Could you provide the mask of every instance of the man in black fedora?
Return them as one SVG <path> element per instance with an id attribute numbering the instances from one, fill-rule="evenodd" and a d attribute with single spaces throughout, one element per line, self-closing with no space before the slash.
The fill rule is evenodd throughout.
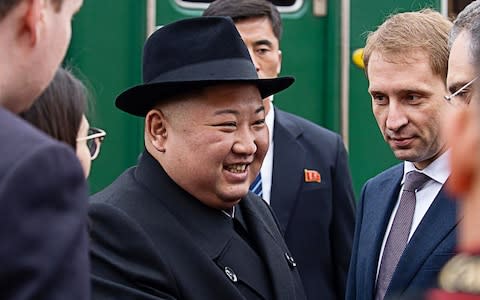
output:
<path id="1" fill-rule="evenodd" d="M 91 220 L 91 246 L 93 299 L 305 299 L 294 259 L 285 245 L 278 226 L 267 204 L 247 189 L 258 173 L 268 147 L 268 132 L 265 122 L 265 110 L 262 99 L 286 88 L 293 83 L 293 78 L 259 79 L 248 52 L 230 18 L 218 17 L 203 17 L 179 21 L 162 27 L 149 38 L 144 47 L 143 70 L 144 84 L 130 88 L 117 97 L 116 104 L 120 109 L 134 115 L 145 117 L 145 150 L 137 166 L 128 170 L 104 190 L 93 196 L 89 212 Z"/>

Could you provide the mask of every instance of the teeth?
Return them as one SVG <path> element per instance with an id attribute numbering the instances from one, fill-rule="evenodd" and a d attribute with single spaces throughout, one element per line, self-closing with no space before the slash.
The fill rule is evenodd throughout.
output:
<path id="1" fill-rule="evenodd" d="M 234 164 L 236 165 L 231 165 L 225 168 L 229 171 L 235 173 L 241 173 L 245 171 L 247 166 L 248 165 L 242 164 Z"/>

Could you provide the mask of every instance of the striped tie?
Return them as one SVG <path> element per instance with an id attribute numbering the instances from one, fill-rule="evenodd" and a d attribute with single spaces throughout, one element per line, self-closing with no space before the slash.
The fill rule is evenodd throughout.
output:
<path id="1" fill-rule="evenodd" d="M 259 173 L 252 184 L 250 186 L 250 190 L 254 193 L 258 195 L 260 197 L 262 197 L 263 194 L 262 189 L 262 184 L 261 173 Z"/>

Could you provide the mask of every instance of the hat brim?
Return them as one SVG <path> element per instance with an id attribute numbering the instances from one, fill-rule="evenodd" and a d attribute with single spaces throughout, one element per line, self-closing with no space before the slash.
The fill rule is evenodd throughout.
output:
<path id="1" fill-rule="evenodd" d="M 157 104 L 161 102 L 161 100 L 192 89 L 201 88 L 216 85 L 234 83 L 239 83 L 252 84 L 256 85 L 261 95 L 262 99 L 277 93 L 289 87 L 294 81 L 294 77 L 282 77 L 267 79 L 239 79 L 217 80 L 170 82 L 161 82 L 138 85 L 126 90 L 116 97 L 115 105 L 121 110 L 134 115 L 143 117 Z"/>

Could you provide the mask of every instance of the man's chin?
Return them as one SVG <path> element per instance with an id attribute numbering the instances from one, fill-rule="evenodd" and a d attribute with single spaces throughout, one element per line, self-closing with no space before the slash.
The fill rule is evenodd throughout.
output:
<path id="1" fill-rule="evenodd" d="M 414 162 L 418 160 L 417 154 L 413 153 L 411 149 L 392 149 L 393 151 L 393 153 L 398 160 Z"/>

